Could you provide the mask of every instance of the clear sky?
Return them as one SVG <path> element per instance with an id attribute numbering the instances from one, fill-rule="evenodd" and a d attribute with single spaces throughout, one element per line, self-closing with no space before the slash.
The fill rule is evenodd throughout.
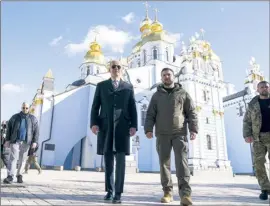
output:
<path id="1" fill-rule="evenodd" d="M 2 2 L 1 24 L 1 92 L 1 119 L 8 119 L 13 114 L 19 111 L 23 101 L 31 102 L 33 97 L 40 86 L 44 76 L 50 67 L 55 78 L 56 91 L 60 92 L 64 90 L 66 86 L 79 78 L 80 74 L 78 67 L 82 63 L 89 41 L 95 38 L 91 29 L 95 28 L 100 33 L 97 39 L 100 43 L 106 56 L 115 57 L 125 56 L 129 54 L 133 45 L 137 42 L 140 34 L 139 25 L 145 14 L 145 8 L 142 2 L 51 2 L 8 2 Z M 180 53 L 181 41 L 188 43 L 189 38 L 202 28 L 206 31 L 204 36 L 211 44 L 213 49 L 223 62 L 223 68 L 225 81 L 235 84 L 238 90 L 243 89 L 244 80 L 251 56 L 255 57 L 265 74 L 269 78 L 269 2 L 186 2 L 148 2 L 151 7 L 149 12 L 150 18 L 154 17 L 153 7 L 158 9 L 158 19 L 163 25 L 165 30 L 174 35 L 178 41 L 176 48 L 176 53 Z M 179 39 L 180 33 L 182 37 Z"/>

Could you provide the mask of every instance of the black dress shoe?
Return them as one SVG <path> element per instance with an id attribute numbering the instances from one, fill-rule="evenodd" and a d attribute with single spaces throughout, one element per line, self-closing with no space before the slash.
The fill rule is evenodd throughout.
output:
<path id="1" fill-rule="evenodd" d="M 263 200 L 267 200 L 268 198 L 268 191 L 266 190 L 262 190 L 260 195 L 259 196 L 260 199 Z"/>
<path id="2" fill-rule="evenodd" d="M 104 196 L 104 200 L 112 200 L 113 198 L 113 194 L 110 192 L 106 192 L 108 193 Z"/>
<path id="3" fill-rule="evenodd" d="M 112 203 L 116 204 L 120 204 L 122 202 L 121 199 L 121 194 L 115 194 L 115 195 L 113 199 Z"/>

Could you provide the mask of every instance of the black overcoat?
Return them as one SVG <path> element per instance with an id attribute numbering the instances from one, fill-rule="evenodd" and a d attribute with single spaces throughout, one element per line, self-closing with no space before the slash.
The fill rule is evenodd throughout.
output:
<path id="1" fill-rule="evenodd" d="M 99 132 L 97 136 L 97 154 L 102 155 L 108 151 L 123 152 L 127 155 L 130 155 L 130 138 L 129 129 L 133 127 L 137 129 L 137 112 L 133 86 L 130 84 L 121 80 L 120 80 L 118 88 L 115 90 L 112 84 L 112 80 L 108 79 L 97 84 L 92 106 L 91 113 L 91 120 L 90 126 L 97 125 L 99 126 Z"/>

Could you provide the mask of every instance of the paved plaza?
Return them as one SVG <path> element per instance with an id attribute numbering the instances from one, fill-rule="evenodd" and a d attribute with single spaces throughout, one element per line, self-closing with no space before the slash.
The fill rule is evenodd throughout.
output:
<path id="1" fill-rule="evenodd" d="M 42 174 L 38 175 L 36 170 L 30 170 L 28 175 L 24 175 L 24 184 L 15 183 L 11 185 L 5 185 L 1 184 L 1 205 L 113 205 L 109 202 L 107 203 L 103 201 L 104 191 L 104 173 L 84 171 L 60 171 L 44 170 Z M 269 205 L 269 201 L 262 201 L 257 198 L 260 192 L 255 178 L 248 176 L 237 176 L 233 178 L 225 179 L 220 177 L 210 178 L 206 178 L 192 177 L 191 183 L 193 188 L 193 200 L 195 206 L 222 206 L 229 205 L 233 206 L 240 205 L 250 205 L 254 206 L 263 205 Z M 125 192 L 123 196 L 123 201 L 122 205 L 164 205 L 159 202 L 162 193 L 159 181 L 159 174 L 145 173 L 139 173 L 135 174 L 126 174 Z M 174 201 L 171 205 L 179 205 L 180 201 L 175 187 Z M 6 171 L 2 169 L 1 174 L 1 183 L 6 175 Z M 173 175 L 174 184 L 176 182 L 175 174 Z"/>

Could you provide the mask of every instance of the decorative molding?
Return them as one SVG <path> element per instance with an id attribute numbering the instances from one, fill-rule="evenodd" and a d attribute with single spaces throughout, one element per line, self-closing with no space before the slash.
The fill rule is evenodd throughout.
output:
<path id="1" fill-rule="evenodd" d="M 224 114 L 224 112 L 216 110 L 213 109 L 212 112 L 214 116 L 218 116 L 216 115 L 223 116 Z"/>

